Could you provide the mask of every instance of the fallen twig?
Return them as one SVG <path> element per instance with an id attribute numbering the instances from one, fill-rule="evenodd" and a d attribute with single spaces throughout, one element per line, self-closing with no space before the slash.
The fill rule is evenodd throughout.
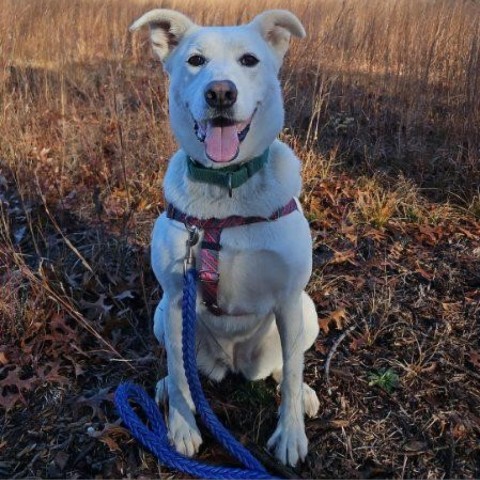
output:
<path id="1" fill-rule="evenodd" d="M 339 336 L 332 346 L 329 352 L 324 366 L 325 372 L 325 381 L 327 388 L 328 394 L 331 395 L 330 381 L 329 380 L 330 363 L 340 344 L 345 338 L 348 334 L 356 328 L 356 325 L 352 325 Z"/>

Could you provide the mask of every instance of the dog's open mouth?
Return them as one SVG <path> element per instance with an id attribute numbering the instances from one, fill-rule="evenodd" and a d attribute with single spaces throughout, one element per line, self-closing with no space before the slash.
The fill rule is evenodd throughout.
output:
<path id="1" fill-rule="evenodd" d="M 205 151 L 208 158 L 214 162 L 225 163 L 234 160 L 238 155 L 240 144 L 246 137 L 249 131 L 253 116 L 253 114 L 247 121 L 237 122 L 228 118 L 220 116 L 204 121 L 195 121 L 194 129 L 198 139 L 205 144 Z"/>

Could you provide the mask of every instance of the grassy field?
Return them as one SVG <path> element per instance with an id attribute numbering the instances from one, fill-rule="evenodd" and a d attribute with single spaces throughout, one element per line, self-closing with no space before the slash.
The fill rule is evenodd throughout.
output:
<path id="1" fill-rule="evenodd" d="M 315 346 L 306 356 L 306 379 L 320 396 L 320 415 L 307 423 L 311 454 L 293 475 L 320 478 L 479 478 L 480 465 L 480 3 L 466 0 L 281 0 L 246 2 L 194 1 L 0 0 L 0 379 L 0 477 L 179 477 L 159 467 L 120 426 L 111 398 L 118 382 L 127 379 L 143 384 L 152 394 L 154 383 L 165 372 L 165 356 L 152 335 L 152 314 L 161 294 L 149 267 L 149 236 L 154 219 L 163 209 L 161 183 L 168 159 L 176 148 L 168 124 L 166 77 L 151 53 L 146 32 L 131 36 L 127 25 L 149 8 L 161 6 L 180 9 L 201 24 L 243 23 L 265 8 L 289 8 L 301 18 L 309 35 L 305 41 L 294 41 L 281 74 L 287 113 L 282 139 L 294 148 L 303 164 L 304 191 L 302 199 L 314 236 L 314 272 L 308 289 L 316 303 L 321 330 Z M 261 451 L 275 425 L 278 396 L 272 381 L 250 384 L 236 377 L 218 384 L 204 383 L 215 411 L 241 440 Z M 207 434 L 199 457 L 210 462 L 229 463 L 228 458 Z"/>

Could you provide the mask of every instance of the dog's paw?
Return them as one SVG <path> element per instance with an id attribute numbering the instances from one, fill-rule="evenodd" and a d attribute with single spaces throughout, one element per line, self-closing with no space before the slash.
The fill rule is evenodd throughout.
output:
<path id="1" fill-rule="evenodd" d="M 317 395 L 315 391 L 305 383 L 303 384 L 304 406 L 305 413 L 308 417 L 312 418 L 316 416 L 320 407 L 320 403 Z"/>
<path id="2" fill-rule="evenodd" d="M 164 378 L 158 381 L 156 385 L 155 394 L 155 400 L 157 404 L 158 405 L 167 401 L 168 397 L 168 377 L 164 377 Z"/>
<path id="3" fill-rule="evenodd" d="M 197 453 L 202 442 L 202 438 L 194 417 L 190 409 L 181 412 L 175 408 L 170 407 L 169 418 L 169 433 L 170 439 L 177 451 L 182 454 L 191 457 Z"/>
<path id="4" fill-rule="evenodd" d="M 283 464 L 287 464 L 293 467 L 295 466 L 299 460 L 303 461 L 308 453 L 308 442 L 303 425 L 284 425 L 281 419 L 274 433 L 267 443 L 267 448 L 275 450 L 275 455 Z"/>

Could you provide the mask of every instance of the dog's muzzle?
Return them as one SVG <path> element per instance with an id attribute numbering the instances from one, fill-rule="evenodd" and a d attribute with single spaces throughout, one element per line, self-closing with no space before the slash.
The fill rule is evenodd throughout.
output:
<path id="1" fill-rule="evenodd" d="M 194 130 L 197 137 L 200 142 L 204 143 L 206 156 L 211 160 L 218 163 L 226 163 L 235 159 L 239 153 L 240 143 L 244 141 L 249 131 L 256 109 L 251 117 L 245 121 L 236 121 L 225 115 L 220 115 L 201 121 L 194 120 Z"/>

